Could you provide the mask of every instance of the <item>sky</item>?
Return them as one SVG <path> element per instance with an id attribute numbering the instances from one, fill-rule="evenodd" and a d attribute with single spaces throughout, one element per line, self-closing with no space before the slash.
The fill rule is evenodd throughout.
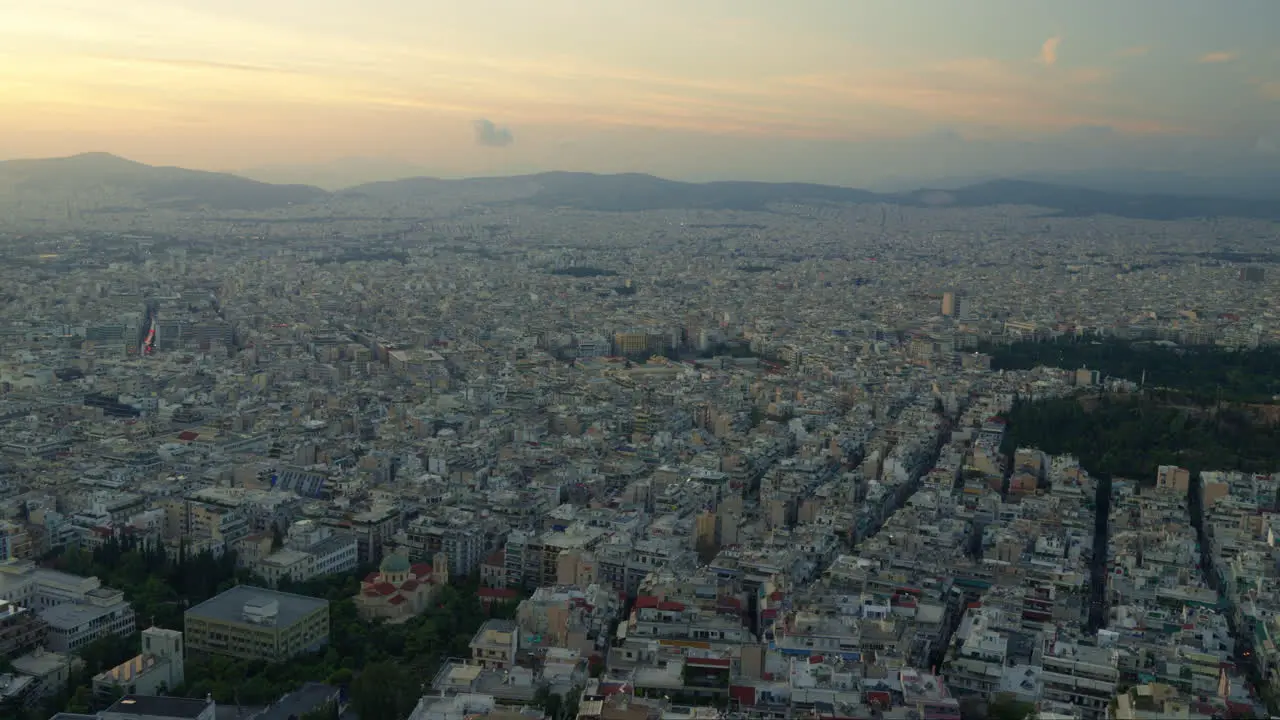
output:
<path id="1" fill-rule="evenodd" d="M 898 179 L 1120 168 L 1217 174 L 1280 168 L 1280 3 L 1273 0 L 1076 0 L 1067 3 L 1012 0 L 182 0 L 0 0 L 0 159 L 107 151 L 144 162 L 220 170 L 321 165 L 368 174 L 416 171 L 444 176 L 507 174 L 546 170 L 639 171 L 686 179 L 802 180 L 867 186 Z"/>

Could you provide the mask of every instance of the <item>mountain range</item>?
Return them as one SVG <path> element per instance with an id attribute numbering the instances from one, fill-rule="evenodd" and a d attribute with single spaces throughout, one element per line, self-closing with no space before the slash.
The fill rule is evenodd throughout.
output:
<path id="1" fill-rule="evenodd" d="M 494 204 L 507 203 L 597 211 L 635 211 L 677 209 L 761 210 L 780 203 L 887 204 L 921 207 L 984 207 L 1004 205 L 1037 206 L 1059 216 L 1107 215 L 1162 220 L 1214 217 L 1242 217 L 1280 220 L 1280 186 L 1274 194 L 1240 195 L 1121 192 L 1021 179 L 993 179 L 965 185 L 886 193 L 820 184 L 729 181 L 701 183 L 680 182 L 643 174 L 600 175 L 588 173 L 552 172 L 521 176 L 451 180 L 421 177 L 368 183 L 332 192 L 306 185 L 267 183 L 230 174 L 146 165 L 103 153 L 90 153 L 64 158 L 0 162 L 0 202 L 27 199 L 140 209 L 263 210 L 291 206 L 349 201 L 415 202 L 444 197 L 465 197 L 470 202 Z"/>
<path id="2" fill-rule="evenodd" d="M 262 210 L 323 200 L 327 195 L 323 190 L 303 185 L 279 185 L 260 182 L 229 174 L 147 165 L 104 153 L 88 153 L 62 158 L 0 161 L 0 201 L 7 196 L 18 199 L 37 198 L 47 203 L 51 201 L 82 202 L 129 207 L 164 209 Z"/>

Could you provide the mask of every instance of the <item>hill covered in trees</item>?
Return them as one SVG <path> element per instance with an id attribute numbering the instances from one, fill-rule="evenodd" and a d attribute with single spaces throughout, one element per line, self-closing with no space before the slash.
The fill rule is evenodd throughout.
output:
<path id="1" fill-rule="evenodd" d="M 1133 395 L 1114 394 L 1084 395 L 1033 402 L 1018 401 L 1006 416 L 1009 423 L 1005 439 L 1006 452 L 1019 447 L 1036 447 L 1050 454 L 1073 454 L 1090 473 L 1149 481 L 1160 464 L 1175 464 L 1194 470 L 1237 470 L 1249 472 L 1273 472 L 1280 469 L 1280 428 L 1256 408 L 1226 403 L 1204 405 L 1189 395 L 1165 391 L 1152 391 Z"/>
<path id="2" fill-rule="evenodd" d="M 1097 370 L 1105 376 L 1139 382 L 1145 377 L 1146 387 L 1171 389 L 1190 394 L 1201 400 L 1223 400 L 1247 402 L 1270 402 L 1280 394 L 1280 348 L 1266 347 L 1250 350 L 1236 350 L 1214 346 L 1169 346 L 1147 342 L 1132 342 L 1110 338 L 1073 338 L 1045 342 L 1030 341 L 988 346 L 982 349 L 992 356 L 992 369 L 1027 370 L 1041 365 L 1072 370 L 1082 368 Z"/>

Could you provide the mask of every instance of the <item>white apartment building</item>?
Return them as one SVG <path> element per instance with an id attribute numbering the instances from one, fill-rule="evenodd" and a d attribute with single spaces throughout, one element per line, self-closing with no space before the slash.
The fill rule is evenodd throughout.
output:
<path id="1" fill-rule="evenodd" d="M 1049 641 L 1042 658 L 1044 691 L 1044 698 L 1072 705 L 1081 709 L 1086 720 L 1096 720 L 1106 717 L 1109 703 L 1115 695 L 1119 675 L 1117 651 L 1113 648 L 1086 646 L 1071 642 Z"/>
<path id="2" fill-rule="evenodd" d="M 39 567 L 29 561 L 10 561 L 0 564 L 0 600 L 5 600 L 38 611 L 64 604 L 85 602 L 91 592 L 101 589 L 101 584 L 97 577 L 83 577 Z"/>
<path id="3" fill-rule="evenodd" d="M 129 635 L 135 631 L 135 616 L 132 606 L 125 600 L 121 591 L 104 588 L 98 588 L 86 593 L 84 603 L 65 603 L 39 611 L 40 618 L 45 621 L 49 629 L 46 644 L 47 649 L 62 652 L 74 652 L 96 639 L 106 635 Z"/>
<path id="4" fill-rule="evenodd" d="M 325 575 L 355 571 L 359 563 L 359 552 L 358 539 L 354 533 L 340 531 L 308 520 L 295 522 L 290 528 L 283 548 L 270 553 L 249 566 L 274 588 L 285 578 L 298 582 Z"/>

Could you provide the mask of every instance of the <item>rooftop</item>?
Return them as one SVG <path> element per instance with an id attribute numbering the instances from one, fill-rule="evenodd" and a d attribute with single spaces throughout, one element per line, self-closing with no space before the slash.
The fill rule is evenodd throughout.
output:
<path id="1" fill-rule="evenodd" d="M 122 600 L 116 604 L 104 607 L 95 605 L 66 603 L 39 611 L 39 616 L 52 628 L 56 630 L 70 630 L 103 616 L 119 611 L 122 606 L 126 608 L 130 607 L 127 602 Z"/>
<path id="2" fill-rule="evenodd" d="M 328 600 L 315 598 L 246 585 L 239 585 L 187 610 L 184 616 L 209 619 L 244 624 L 248 624 L 244 618 L 246 605 L 263 606 L 273 601 L 279 604 L 273 626 L 284 627 L 292 625 L 315 610 L 328 607 Z"/>
<path id="3" fill-rule="evenodd" d="M 213 702 L 209 700 L 159 696 L 125 695 L 103 713 L 103 718 L 131 717 L 199 718 Z"/>

